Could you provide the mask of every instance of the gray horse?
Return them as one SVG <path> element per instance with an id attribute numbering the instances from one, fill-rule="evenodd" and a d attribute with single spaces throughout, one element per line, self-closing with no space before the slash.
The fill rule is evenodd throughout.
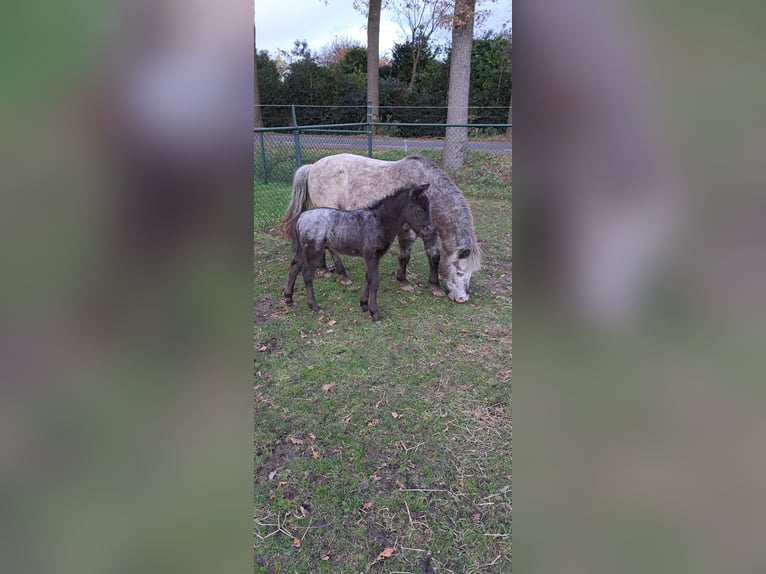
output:
<path id="1" fill-rule="evenodd" d="M 428 197 L 424 193 L 429 184 L 418 186 L 400 188 L 391 195 L 376 202 L 367 209 L 349 211 L 327 208 L 312 209 L 301 214 L 291 229 L 293 258 L 288 273 L 288 280 L 284 292 L 286 302 L 291 305 L 294 286 L 298 273 L 302 273 L 306 289 L 308 306 L 315 312 L 321 310 L 315 300 L 313 288 L 313 275 L 326 249 L 330 251 L 337 267 L 342 268 L 338 254 L 364 257 L 366 269 L 366 283 L 361 295 L 360 304 L 363 311 L 369 311 L 374 322 L 380 322 L 377 300 L 379 277 L 378 267 L 380 259 L 388 250 L 405 222 L 417 232 L 430 233 L 432 224 Z"/>
<path id="2" fill-rule="evenodd" d="M 341 209 L 358 209 L 366 207 L 383 197 L 390 195 L 395 189 L 418 182 L 427 182 L 431 185 L 428 191 L 435 233 L 422 235 L 429 262 L 429 283 L 433 294 L 439 296 L 445 295 L 439 286 L 439 276 L 443 280 L 450 299 L 459 302 L 468 301 L 471 275 L 480 268 L 481 253 L 474 231 L 472 214 L 463 196 L 453 182 L 431 161 L 423 157 L 411 156 L 398 161 L 383 161 L 352 154 L 338 154 L 321 159 L 313 164 L 307 164 L 298 169 L 294 175 L 292 195 L 281 225 L 284 235 L 289 238 L 289 231 L 295 219 L 309 207 L 309 200 L 316 207 L 329 207 Z M 399 266 L 397 277 L 403 290 L 412 291 L 412 286 L 407 282 L 406 269 L 417 234 L 406 224 L 399 234 Z M 343 282 L 349 282 L 341 265 L 339 270 L 336 261 L 336 268 Z"/>

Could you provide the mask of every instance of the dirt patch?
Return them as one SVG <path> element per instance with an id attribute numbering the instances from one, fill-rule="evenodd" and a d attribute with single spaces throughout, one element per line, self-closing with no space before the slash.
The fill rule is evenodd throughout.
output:
<path id="1" fill-rule="evenodd" d="M 492 294 L 507 293 L 512 291 L 512 274 L 502 274 L 496 277 L 490 276 L 485 276 L 481 282 L 486 289 Z"/>
<path id="2" fill-rule="evenodd" d="M 271 451 L 255 470 L 256 482 L 264 482 L 276 480 L 280 470 L 286 467 L 291 460 L 302 455 L 305 448 L 303 445 L 295 445 L 288 442 L 279 441 L 267 447 L 256 448 L 255 455 L 259 456 L 263 454 L 265 450 Z"/>
<path id="3" fill-rule="evenodd" d="M 280 304 L 279 300 L 269 297 L 265 297 L 254 304 L 254 321 L 256 326 L 268 323 L 274 316 L 274 311 Z"/>
<path id="4" fill-rule="evenodd" d="M 255 341 L 255 347 L 258 352 L 262 352 L 271 353 L 276 350 L 280 348 L 280 342 L 275 338 L 273 337 L 269 339 L 264 341 Z"/>

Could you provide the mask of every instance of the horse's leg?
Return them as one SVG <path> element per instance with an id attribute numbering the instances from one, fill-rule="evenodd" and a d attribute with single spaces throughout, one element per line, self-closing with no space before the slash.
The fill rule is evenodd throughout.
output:
<path id="1" fill-rule="evenodd" d="M 380 319 L 377 303 L 377 295 L 379 284 L 379 272 L 378 268 L 379 262 L 379 257 L 373 257 L 366 261 L 367 272 L 369 291 L 369 311 L 374 322 L 378 323 Z"/>
<path id="2" fill-rule="evenodd" d="M 399 252 L 398 257 L 399 266 L 396 278 L 399 282 L 401 288 L 406 291 L 411 292 L 415 290 L 407 280 L 406 270 L 411 256 L 412 247 L 417 237 L 416 233 L 408 227 L 405 231 L 404 228 L 398 235 Z"/>
<path id="3" fill-rule="evenodd" d="M 317 265 L 316 274 L 317 277 L 326 278 L 331 277 L 332 274 L 327 265 L 326 258 L 325 250 L 323 249 Z"/>
<path id="4" fill-rule="evenodd" d="M 313 287 L 313 282 L 314 274 L 319 258 L 319 254 L 316 255 L 312 254 L 305 254 L 304 264 L 302 266 L 302 272 L 307 294 L 307 302 L 312 311 L 317 312 L 322 310 L 316 302 Z M 324 253 L 324 249 L 321 249 L 321 253 Z"/>
<path id="5" fill-rule="evenodd" d="M 445 296 L 444 291 L 440 288 L 439 281 L 439 269 L 440 255 L 437 232 L 433 232 L 430 236 L 423 236 L 424 245 L 429 263 L 429 285 L 432 294 L 439 297 Z"/>
<path id="6" fill-rule="evenodd" d="M 360 297 L 360 305 L 363 313 L 369 311 L 368 299 L 369 301 L 369 288 L 370 284 L 369 279 L 369 274 L 366 269 L 365 276 L 365 282 Z"/>
<path id="7" fill-rule="evenodd" d="M 297 276 L 300 271 L 300 262 L 298 258 L 294 256 L 288 271 L 288 279 L 287 284 L 284 290 L 284 294 L 285 302 L 290 306 L 293 302 L 292 294 L 293 296 L 294 286 Z"/>
<path id="8" fill-rule="evenodd" d="M 339 276 L 339 281 L 345 285 L 349 285 L 353 282 L 347 277 L 347 272 L 339 256 L 335 251 L 331 249 L 329 250 L 335 265 L 335 271 Z"/>

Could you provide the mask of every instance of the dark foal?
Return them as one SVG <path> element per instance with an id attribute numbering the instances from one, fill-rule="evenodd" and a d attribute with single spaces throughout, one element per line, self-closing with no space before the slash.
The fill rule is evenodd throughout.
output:
<path id="1" fill-rule="evenodd" d="M 336 266 L 342 268 L 338 254 L 365 258 L 366 282 L 360 298 L 360 304 L 363 311 L 369 311 L 374 322 L 380 321 L 377 303 L 377 294 L 379 283 L 379 261 L 388 250 L 405 223 L 418 233 L 431 233 L 432 229 L 429 199 L 424 193 L 429 184 L 399 188 L 391 195 L 381 199 L 366 209 L 347 211 L 328 208 L 316 208 L 303 212 L 291 228 L 293 257 L 288 273 L 288 280 L 284 292 L 286 302 L 292 305 L 292 296 L 297 275 L 301 271 L 306 288 L 308 305 L 315 312 L 321 311 L 314 298 L 313 283 L 314 274 L 322 258 L 326 248 L 330 251 Z"/>

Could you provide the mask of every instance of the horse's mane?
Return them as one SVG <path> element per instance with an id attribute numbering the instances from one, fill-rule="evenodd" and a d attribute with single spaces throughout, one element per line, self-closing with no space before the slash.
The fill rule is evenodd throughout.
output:
<path id="1" fill-rule="evenodd" d="M 450 202 L 451 217 L 468 223 L 470 225 L 460 227 L 470 229 L 470 233 L 456 238 L 459 244 L 465 242 L 470 249 L 470 254 L 467 259 L 467 266 L 470 273 L 478 270 L 481 263 L 482 253 L 475 234 L 472 213 L 464 197 L 455 183 L 431 160 L 423 156 L 413 155 L 405 158 L 400 161 L 418 161 L 431 178 L 431 184 L 428 194 L 434 201 Z"/>

